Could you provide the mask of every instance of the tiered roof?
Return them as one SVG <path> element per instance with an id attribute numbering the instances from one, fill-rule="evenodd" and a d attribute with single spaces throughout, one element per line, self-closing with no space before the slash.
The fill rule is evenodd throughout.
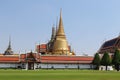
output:
<path id="1" fill-rule="evenodd" d="M 19 63 L 20 62 L 19 59 L 19 55 L 0 55 L 0 63 Z"/>
<path id="2" fill-rule="evenodd" d="M 8 47 L 4 53 L 4 55 L 12 55 L 13 53 L 11 46 L 11 38 L 9 38 L 9 43 Z"/>
<path id="3" fill-rule="evenodd" d="M 90 64 L 92 62 L 93 58 L 94 57 L 86 56 L 56 56 L 50 55 L 52 56 L 48 55 L 50 56 L 45 56 L 41 55 L 38 53 L 27 53 L 27 54 L 13 55 L 0 55 L 0 63 L 13 63 L 28 62 L 32 62 L 41 63 L 39 62 L 44 63 L 57 63 L 57 64 L 61 63 L 59 64 L 64 63 L 69 63 L 74 64 L 78 63 L 79 65 L 79 63 L 83 64 L 87 64 L 85 63 Z"/>
<path id="4" fill-rule="evenodd" d="M 91 63 L 93 59 L 93 57 L 83 56 L 41 56 L 41 62 L 44 63 L 72 63 L 72 64 L 76 63 L 74 64 L 79 63 L 83 63 L 83 64 L 87 63 Z"/>
<path id="5" fill-rule="evenodd" d="M 118 37 L 117 37 L 113 39 L 109 40 L 104 43 L 103 44 L 98 52 L 101 53 L 101 54 L 106 52 L 113 53 L 115 52 L 115 49 L 120 49 L 120 36 Z"/>
<path id="6" fill-rule="evenodd" d="M 40 55 L 38 53 L 34 53 L 30 52 L 32 53 L 22 54 L 20 56 L 20 61 L 23 62 L 40 62 Z"/>

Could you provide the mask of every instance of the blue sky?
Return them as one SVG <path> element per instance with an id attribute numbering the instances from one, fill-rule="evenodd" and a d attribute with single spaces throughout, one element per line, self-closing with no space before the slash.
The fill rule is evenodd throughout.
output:
<path id="1" fill-rule="evenodd" d="M 35 50 L 35 44 L 44 43 L 46 43 L 50 38 L 52 25 L 55 24 L 56 26 L 57 18 L 59 18 L 60 12 L 60 8 L 62 8 L 62 10 L 63 22 L 68 42 L 72 47 L 76 53 L 78 55 L 87 54 L 92 55 L 97 52 L 103 42 L 110 39 L 114 38 L 118 36 L 120 32 L 120 0 L 0 0 L 0 52 L 3 53 L 7 47 L 8 45 L 9 36 L 11 36 L 13 50 L 15 53 L 22 52 L 24 53 L 26 51 Z"/>

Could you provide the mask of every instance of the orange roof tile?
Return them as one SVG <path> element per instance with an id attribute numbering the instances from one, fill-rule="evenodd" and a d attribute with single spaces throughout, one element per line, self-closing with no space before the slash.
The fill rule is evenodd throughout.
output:
<path id="1" fill-rule="evenodd" d="M 62 64 L 66 63 L 67 65 L 67 63 L 76 64 L 89 64 L 93 61 L 49 61 L 43 60 L 40 62 L 45 63 L 55 63 Z"/>
<path id="2" fill-rule="evenodd" d="M 54 60 L 59 61 L 89 61 L 93 60 L 93 57 L 88 57 L 76 56 L 42 56 L 41 59 L 44 60 L 52 60 L 56 61 Z"/>
<path id="3" fill-rule="evenodd" d="M 41 62 L 48 63 L 48 62 L 53 63 L 91 63 L 93 59 L 93 57 L 89 57 L 77 56 L 41 56 Z"/>
<path id="4" fill-rule="evenodd" d="M 35 60 L 35 62 L 50 63 L 84 63 L 82 64 L 87 63 L 91 63 L 93 59 L 93 57 L 83 56 L 40 56 L 40 54 L 36 53 L 28 53 L 26 54 L 22 54 L 21 53 L 20 58 L 19 60 L 19 56 L 13 56 L 9 55 L 5 56 L 5 55 L 0 56 L 0 62 L 26 62 L 26 57 L 27 59 L 28 57 L 28 61 L 32 61 L 33 60 L 29 60 L 29 58 L 34 58 Z"/>
<path id="5" fill-rule="evenodd" d="M 45 49 L 46 49 L 47 45 L 46 44 L 42 44 L 41 43 L 40 48 Z"/>
<path id="6" fill-rule="evenodd" d="M 19 62 L 19 56 L 0 56 L 0 62 Z"/>

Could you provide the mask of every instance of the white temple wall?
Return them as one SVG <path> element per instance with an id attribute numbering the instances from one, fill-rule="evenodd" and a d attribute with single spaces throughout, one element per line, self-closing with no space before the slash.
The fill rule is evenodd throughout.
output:
<path id="1" fill-rule="evenodd" d="M 37 69 L 41 68 L 45 69 L 43 68 L 50 69 L 91 69 L 91 65 L 89 64 L 52 64 L 38 63 L 34 63 L 34 70 Z M 0 63 L 0 68 L 18 68 L 19 65 L 22 69 L 24 69 L 28 70 L 28 63 L 15 63 L 17 64 L 13 63 Z"/>
<path id="2" fill-rule="evenodd" d="M 91 67 L 91 65 L 89 64 L 79 64 L 79 68 L 82 69 L 90 69 Z"/>
<path id="3" fill-rule="evenodd" d="M 74 68 L 79 69 L 77 68 L 82 69 L 90 69 L 91 67 L 91 65 L 89 64 L 42 64 L 44 63 L 38 65 L 39 68 L 46 68 L 51 69 L 49 68 L 53 69 L 51 68 L 56 69 L 54 68 L 58 69 L 56 68 L 61 69 L 59 68 L 68 69 L 76 69 Z"/>
<path id="4" fill-rule="evenodd" d="M 17 67 L 21 65 L 20 64 L 14 63 L 0 63 L 0 68 L 19 68 Z"/>

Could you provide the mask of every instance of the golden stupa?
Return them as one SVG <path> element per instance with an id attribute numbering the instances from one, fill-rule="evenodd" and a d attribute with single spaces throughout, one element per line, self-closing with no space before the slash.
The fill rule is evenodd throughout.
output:
<path id="1" fill-rule="evenodd" d="M 62 18 L 62 11 L 60 11 L 60 16 L 58 28 L 55 30 L 54 26 L 52 29 L 52 32 L 51 39 L 48 44 L 48 49 L 49 47 L 48 53 L 49 55 L 49 53 L 53 55 L 76 55 L 70 51 L 68 43 L 66 37 L 64 30 Z"/>

